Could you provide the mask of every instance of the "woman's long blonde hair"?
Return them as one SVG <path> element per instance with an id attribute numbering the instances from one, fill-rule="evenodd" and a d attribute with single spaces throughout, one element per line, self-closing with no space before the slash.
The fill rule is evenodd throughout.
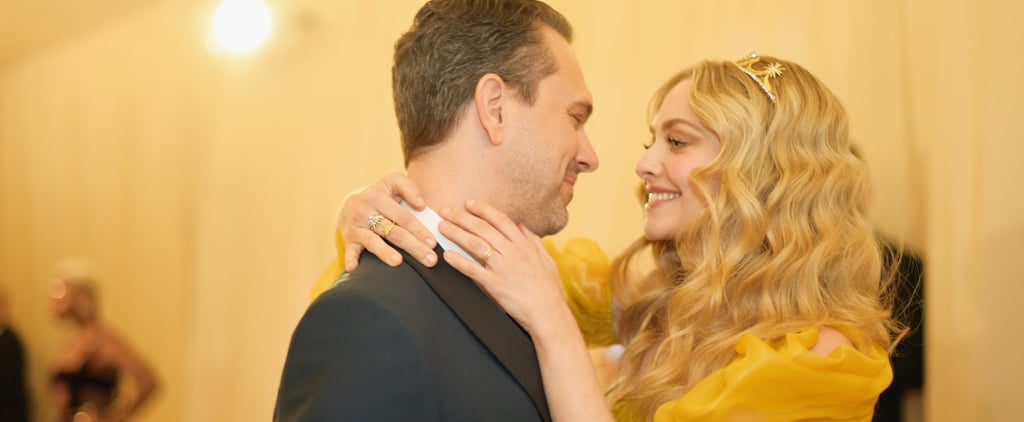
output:
<path id="1" fill-rule="evenodd" d="M 869 186 L 863 164 L 850 151 L 846 112 L 838 100 L 816 77 L 795 63 L 762 55 L 762 63 L 779 62 L 785 70 L 771 81 L 778 101 L 772 102 L 759 85 L 732 62 L 705 61 L 685 70 L 668 80 L 654 96 L 650 110 L 658 110 L 670 90 L 681 81 L 692 79 L 690 102 L 699 119 L 721 139 L 721 152 L 709 165 L 690 176 L 707 207 L 694 223 L 682 228 L 674 241 L 638 240 L 613 263 L 612 282 L 615 303 L 621 311 L 616 329 L 625 349 L 620 365 L 620 376 L 610 393 L 620 420 L 650 420 L 660 404 L 679 398 L 706 376 L 731 362 L 740 335 L 747 333 L 769 341 L 781 339 L 785 334 L 825 325 L 857 333 L 856 347 L 864 352 L 873 346 L 888 348 L 896 328 L 882 300 L 881 260 L 878 245 L 865 214 Z M 652 251 L 657 269 L 640 279 L 629 276 L 632 260 L 646 251 Z M 713 194 L 709 181 L 718 177 L 721 186 Z"/>

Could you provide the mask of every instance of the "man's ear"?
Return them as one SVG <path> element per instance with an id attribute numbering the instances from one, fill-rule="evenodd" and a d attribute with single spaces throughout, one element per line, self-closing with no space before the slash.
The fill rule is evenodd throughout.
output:
<path id="1" fill-rule="evenodd" d="M 508 111 L 507 107 L 511 92 L 501 77 L 492 73 L 488 73 L 479 80 L 474 93 L 474 101 L 478 117 L 482 127 L 486 132 L 491 143 L 497 146 L 503 142 L 503 131 Z"/>

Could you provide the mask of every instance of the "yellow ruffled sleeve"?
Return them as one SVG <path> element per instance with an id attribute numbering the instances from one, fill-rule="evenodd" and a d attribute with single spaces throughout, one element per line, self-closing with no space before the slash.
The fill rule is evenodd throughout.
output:
<path id="1" fill-rule="evenodd" d="M 310 294 L 311 301 L 315 299 L 322 293 L 332 286 L 344 269 L 345 245 L 341 236 L 340 230 L 335 229 L 335 234 L 336 256 L 328 266 L 317 279 L 312 288 Z"/>
<path id="2" fill-rule="evenodd" d="M 825 356 L 810 351 L 819 336 L 816 328 L 801 332 L 789 334 L 776 345 L 769 344 L 749 334 L 742 336 L 736 347 L 737 358 L 726 367 L 711 374 L 678 400 L 668 402 L 659 407 L 654 418 L 654 422 L 697 421 L 786 421 L 809 420 L 848 421 L 870 421 L 877 398 L 892 380 L 892 370 L 885 350 L 874 347 L 868 355 L 847 346 L 840 346 Z"/>
<path id="3" fill-rule="evenodd" d="M 549 239 L 544 239 L 545 246 L 556 263 L 568 305 L 574 314 L 588 347 L 605 347 L 617 343 L 613 328 L 613 317 L 611 301 L 610 274 L 610 263 L 608 257 L 594 241 L 582 238 L 575 238 L 567 242 L 559 251 Z"/>

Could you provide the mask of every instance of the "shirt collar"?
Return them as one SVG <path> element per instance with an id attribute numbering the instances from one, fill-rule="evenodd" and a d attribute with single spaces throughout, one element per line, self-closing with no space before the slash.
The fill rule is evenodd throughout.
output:
<path id="1" fill-rule="evenodd" d="M 421 212 L 414 209 L 403 200 L 400 204 L 411 212 L 433 235 L 443 250 L 450 250 L 459 254 L 475 262 L 478 262 L 471 255 L 451 240 L 440 233 L 438 229 L 438 225 L 443 219 L 440 215 L 429 207 L 425 207 Z"/>

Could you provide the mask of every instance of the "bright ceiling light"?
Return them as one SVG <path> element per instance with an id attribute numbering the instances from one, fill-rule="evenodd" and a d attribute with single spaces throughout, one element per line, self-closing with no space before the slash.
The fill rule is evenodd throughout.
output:
<path id="1" fill-rule="evenodd" d="M 257 48 L 267 39 L 272 25 L 271 13 L 267 5 L 261 0 L 224 0 L 218 7 L 214 15 L 212 34 L 215 45 L 220 49 L 236 53 L 243 53 L 251 51 Z"/>

